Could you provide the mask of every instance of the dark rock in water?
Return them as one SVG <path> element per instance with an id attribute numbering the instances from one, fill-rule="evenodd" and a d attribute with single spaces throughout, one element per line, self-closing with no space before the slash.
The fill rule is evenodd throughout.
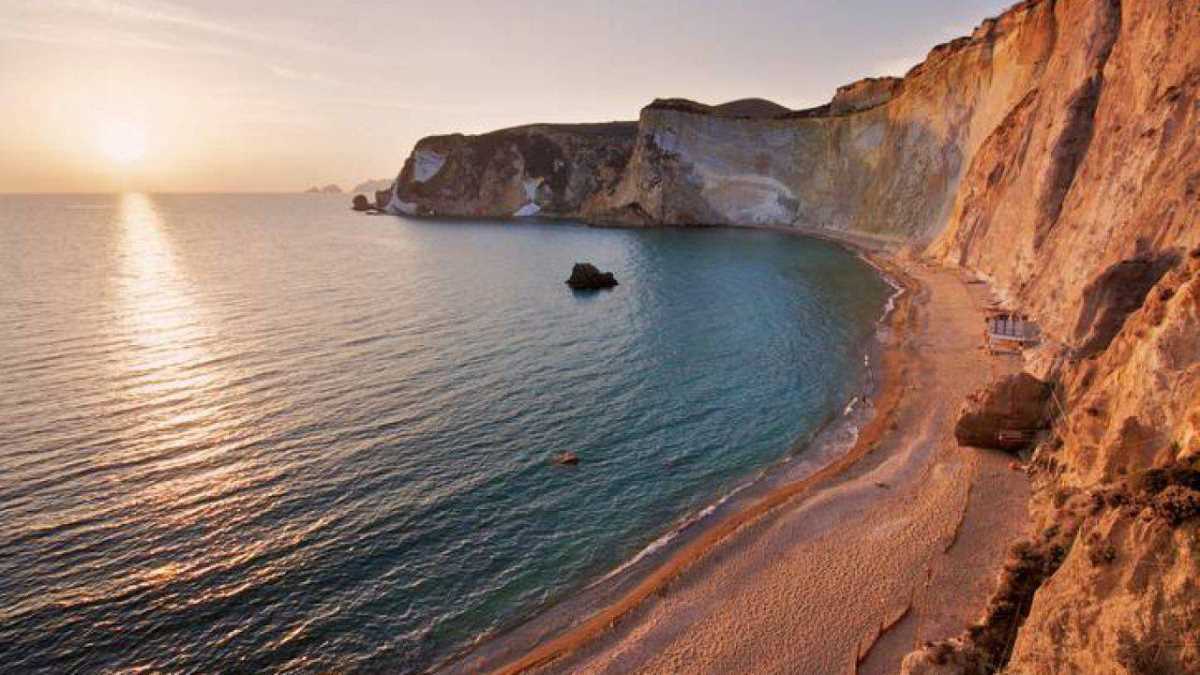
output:
<path id="1" fill-rule="evenodd" d="M 393 192 L 391 188 L 375 192 L 375 208 L 381 211 L 386 210 L 387 207 L 391 200 Z"/>
<path id="2" fill-rule="evenodd" d="M 575 263 L 570 277 L 566 282 L 572 289 L 581 290 L 594 290 L 614 287 L 619 284 L 611 272 L 602 272 L 590 263 Z"/>
<path id="3" fill-rule="evenodd" d="M 1004 378 L 969 396 L 960 411 L 960 416 L 955 428 L 955 437 L 960 445 L 1003 450 L 1015 452 L 1028 447 L 1040 431 L 1050 426 L 1052 386 L 1026 373 L 1019 373 Z"/>
<path id="4" fill-rule="evenodd" d="M 575 465 L 579 463 L 580 459 L 574 452 L 563 452 L 554 456 L 553 463 L 560 465 Z"/>
<path id="5" fill-rule="evenodd" d="M 354 197 L 352 201 L 352 208 L 356 211 L 367 211 L 374 208 L 365 195 L 359 194 Z"/>

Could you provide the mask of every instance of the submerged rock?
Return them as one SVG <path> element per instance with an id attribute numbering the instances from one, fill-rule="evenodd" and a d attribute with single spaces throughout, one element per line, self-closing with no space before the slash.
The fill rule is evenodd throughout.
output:
<path id="1" fill-rule="evenodd" d="M 574 290 L 594 290 L 614 287 L 619 284 L 611 272 L 602 272 L 591 263 L 575 263 L 570 278 L 565 282 Z"/>
<path id="2" fill-rule="evenodd" d="M 352 208 L 356 211 L 367 211 L 372 209 L 373 207 L 366 196 L 358 193 L 352 200 Z"/>
<path id="3" fill-rule="evenodd" d="M 580 461 L 579 457 L 574 452 L 564 452 L 554 455 L 553 462 L 558 465 L 577 465 Z"/>
<path id="4" fill-rule="evenodd" d="M 955 438 L 961 446 L 1018 451 L 1028 446 L 1039 431 L 1049 427 L 1052 386 L 1026 373 L 1019 373 L 1002 379 L 971 395 L 963 405 L 955 429 Z"/>

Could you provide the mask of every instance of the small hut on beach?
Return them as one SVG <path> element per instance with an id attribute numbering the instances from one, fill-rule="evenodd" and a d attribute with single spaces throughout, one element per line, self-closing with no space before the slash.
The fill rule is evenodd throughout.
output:
<path id="1" fill-rule="evenodd" d="M 1040 336 L 1040 332 L 1036 324 L 1025 315 L 1006 311 L 997 311 L 989 314 L 985 320 L 985 339 L 988 350 L 992 353 L 1018 353 L 1024 348 L 1038 343 Z"/>

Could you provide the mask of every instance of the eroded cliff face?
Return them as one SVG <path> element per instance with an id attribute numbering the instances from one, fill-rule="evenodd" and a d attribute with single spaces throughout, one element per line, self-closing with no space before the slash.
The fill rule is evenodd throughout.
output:
<path id="1" fill-rule="evenodd" d="M 1200 542 L 1200 77 L 1200 3 L 1177 0 L 1032 0 L 980 25 L 971 36 L 938 47 L 904 78 L 861 81 L 841 89 L 831 104 L 809 111 L 787 111 L 763 104 L 710 107 L 679 100 L 658 100 L 643 110 L 639 122 L 596 134 L 558 134 L 545 145 L 533 138 L 551 133 L 542 127 L 471 138 L 441 137 L 421 141 L 400 177 L 392 207 L 407 212 L 510 216 L 533 204 L 544 213 L 627 225 L 692 224 L 766 225 L 871 235 L 986 278 L 1011 307 L 1033 315 L 1048 338 L 1028 367 L 1056 385 L 1054 430 L 1029 463 L 1037 488 L 1031 539 L 1016 549 L 990 613 L 960 639 L 916 652 L 905 662 L 908 672 L 989 672 L 1006 663 L 1010 672 L 1200 672 Z"/>
<path id="2" fill-rule="evenodd" d="M 1104 2 L 1043 2 L 1054 7 L 1064 37 L 1077 33 L 1076 45 L 1049 64 L 1045 81 L 1012 111 L 973 157 L 967 180 L 957 195 L 954 214 L 934 251 L 944 259 L 986 273 L 1013 298 L 1036 312 L 1053 333 L 1073 343 L 1089 328 L 1076 323 L 1088 298 L 1084 287 L 1120 261 L 1200 244 L 1200 229 L 1197 225 L 1200 163 L 1197 159 L 1197 89 L 1200 76 L 1200 4 L 1167 0 Z"/>
<path id="3" fill-rule="evenodd" d="M 1019 585 L 1021 562 L 1033 549 L 1052 573 L 1030 598 L 999 595 L 987 618 L 955 646 L 966 659 L 948 658 L 936 648 L 914 655 L 911 672 L 927 672 L 941 660 L 950 672 L 985 670 L 1000 663 L 1016 673 L 1103 672 L 1200 672 L 1200 538 L 1200 437 L 1200 147 L 1200 5 L 1162 0 L 1043 3 L 1053 14 L 1060 44 L 1043 69 L 1036 87 L 1029 90 L 973 153 L 945 228 L 926 253 L 989 278 L 1011 304 L 1033 314 L 1052 339 L 1030 365 L 1060 384 L 1055 435 L 1036 450 L 1031 469 L 1037 487 L 1031 538 L 1009 563 Z M 1012 644 L 988 645 L 988 633 L 1014 620 L 1021 626 Z"/>
<path id="4" fill-rule="evenodd" d="M 1017 638 L 1010 669 L 1016 672 L 1200 672 L 1200 422 L 1200 248 L 1181 258 L 1146 294 L 1142 306 L 1131 314 L 1103 353 L 1067 366 L 1062 372 L 1066 414 L 1059 424 L 1057 440 L 1041 447 L 1034 460 L 1041 487 L 1037 513 L 1044 528 L 1072 517 L 1079 519 L 1078 533 L 1059 570 L 1035 595 L 1029 616 Z"/>
<path id="5" fill-rule="evenodd" d="M 532 125 L 472 136 L 458 134 L 423 138 L 407 160 L 395 184 L 388 210 L 407 215 L 474 216 L 482 217 L 575 216 L 583 212 L 585 204 L 599 192 L 611 188 L 622 173 L 632 153 L 637 124 L 630 122 L 599 124 L 557 125 Z"/>
<path id="6" fill-rule="evenodd" d="M 1031 599 L 1028 618 L 1017 633 L 1008 670 L 1021 673 L 1094 672 L 1200 672 L 1200 538 L 1200 247 L 1200 4 L 1159 0 L 1110 2 L 1052 2 L 1063 41 L 1078 32 L 1075 47 L 1047 64 L 1043 81 L 1014 108 L 974 154 L 945 231 L 929 250 L 935 257 L 985 274 L 1015 304 L 1032 312 L 1056 341 L 1047 346 L 1039 367 L 1060 384 L 1062 395 L 1055 437 L 1037 449 L 1034 459 L 1036 531 L 1069 526 L 1076 534 L 1062 548 L 1057 569 Z"/>

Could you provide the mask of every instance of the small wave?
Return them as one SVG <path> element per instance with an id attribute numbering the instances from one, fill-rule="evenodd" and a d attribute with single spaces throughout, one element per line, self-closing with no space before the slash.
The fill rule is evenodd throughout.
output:
<path id="1" fill-rule="evenodd" d="M 886 284 L 893 289 L 893 293 L 889 297 L 885 303 L 883 312 L 877 322 L 880 325 L 884 324 L 895 308 L 897 300 L 906 292 L 906 288 L 882 267 L 878 264 L 870 257 L 859 251 L 857 253 L 858 257 L 875 270 Z"/>
<path id="2" fill-rule="evenodd" d="M 891 280 L 886 274 L 883 278 L 894 290 L 885 303 L 884 309 L 877 323 L 881 325 L 885 323 L 895 309 L 897 301 L 904 293 L 905 289 Z"/>
<path id="3" fill-rule="evenodd" d="M 694 513 L 684 518 L 679 525 L 652 541 L 634 556 L 601 578 L 588 585 L 589 589 L 596 586 L 617 576 L 629 569 L 645 558 L 662 549 L 684 532 L 713 514 L 734 496 L 753 485 L 766 475 L 765 470 L 753 479 L 738 486 L 720 498 Z"/>
<path id="4" fill-rule="evenodd" d="M 631 558 L 600 578 L 585 587 L 591 589 L 622 574 L 649 556 L 663 549 L 690 528 L 705 520 L 736 495 L 768 478 L 771 473 L 769 468 L 761 471 L 752 479 L 741 484 L 715 501 L 683 519 L 680 524 L 652 541 Z M 828 436 L 826 443 L 846 449 L 852 448 L 857 441 L 860 430 L 859 425 L 848 421 L 835 430 L 829 429 L 823 434 Z M 849 418 L 869 402 L 861 396 L 854 396 L 843 409 L 842 418 Z M 780 465 L 790 463 L 797 455 L 789 454 L 779 460 Z M 869 368 L 869 356 L 865 356 L 863 364 Z M 809 445 L 817 445 L 818 439 L 814 439 Z"/>
<path id="5" fill-rule="evenodd" d="M 860 397 L 854 396 L 848 403 L 845 407 L 843 411 L 843 416 L 847 417 L 852 414 L 860 401 Z"/>
<path id="6" fill-rule="evenodd" d="M 394 337 L 389 334 L 380 334 L 376 335 L 366 336 L 347 340 L 342 343 L 342 347 L 354 347 L 367 345 L 376 342 Z"/>

